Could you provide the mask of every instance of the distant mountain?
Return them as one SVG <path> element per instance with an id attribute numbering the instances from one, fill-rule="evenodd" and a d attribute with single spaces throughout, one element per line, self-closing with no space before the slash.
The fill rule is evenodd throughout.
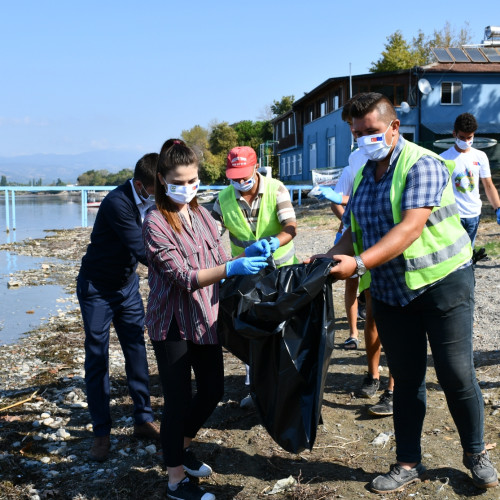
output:
<path id="1" fill-rule="evenodd" d="M 138 159 L 143 155 L 138 151 L 123 151 L 101 150 L 72 155 L 58 154 L 39 154 L 10 157 L 0 157 L 0 176 L 6 175 L 8 182 L 15 182 L 26 183 L 33 179 L 37 180 L 42 177 L 44 185 L 60 179 L 67 184 L 76 184 L 77 177 L 88 170 L 107 170 L 111 172 L 116 172 L 124 168 L 129 168 L 133 170 Z"/>

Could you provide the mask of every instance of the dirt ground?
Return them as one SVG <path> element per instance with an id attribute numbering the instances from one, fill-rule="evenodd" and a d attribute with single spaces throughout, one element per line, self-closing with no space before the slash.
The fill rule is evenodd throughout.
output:
<path id="1" fill-rule="evenodd" d="M 91 463 L 86 456 L 92 440 L 87 409 L 68 404 L 63 396 L 70 391 L 83 396 L 84 386 L 82 375 L 83 331 L 78 309 L 53 319 L 14 347 L 0 347 L 1 376 L 0 425 L 0 499 L 164 499 L 167 476 L 162 469 L 160 454 L 132 436 L 132 404 L 127 392 L 120 349 L 113 334 L 111 350 L 115 363 L 111 364 L 112 386 L 113 445 L 109 460 L 102 464 Z M 225 353 L 225 396 L 196 439 L 197 454 L 213 467 L 214 474 L 200 483 L 219 500 L 266 498 L 277 481 L 292 476 L 296 484 L 289 490 L 269 497 L 279 499 L 351 499 L 377 497 L 367 489 L 369 482 L 380 473 L 386 472 L 395 458 L 392 418 L 370 418 L 366 408 L 377 400 L 356 399 L 355 394 L 366 372 L 364 342 L 357 351 L 334 350 L 325 386 L 322 419 L 313 450 L 294 455 L 284 451 L 268 436 L 255 411 L 239 408 L 239 401 L 246 395 L 243 364 L 229 353 Z M 428 410 L 422 437 L 424 460 L 430 480 L 410 486 L 402 492 L 378 497 L 392 499 L 420 498 L 439 499 L 464 499 L 477 496 L 489 500 L 500 498 L 500 488 L 483 492 L 475 488 L 461 462 L 462 454 L 457 432 L 449 413 L 429 358 L 428 380 Z M 477 374 L 485 396 L 485 435 L 493 460 L 500 464 L 496 446 L 500 429 L 500 354 L 497 341 L 493 347 L 475 352 Z M 79 260 L 88 242 L 89 229 L 65 231 L 31 246 L 19 245 L 17 251 L 70 259 L 59 271 L 59 281 L 72 290 Z M 60 415 L 70 436 L 65 450 L 49 456 L 43 439 L 36 439 L 37 430 L 33 423 L 48 409 L 54 418 Z M 334 288 L 336 319 L 336 344 L 342 343 L 348 335 L 343 302 L 343 284 L 335 283 Z M 150 383 L 153 407 L 159 419 L 162 411 L 162 395 L 152 348 L 148 346 L 151 377 Z M 326 227 L 309 223 L 304 239 L 311 241 L 326 236 Z M 23 382 L 9 383 L 24 361 L 31 367 Z M 5 407 L 30 396 L 36 389 L 38 393 L 28 402 L 3 411 Z M 491 260 L 481 265 L 498 273 L 500 260 Z M 385 445 L 374 445 L 373 440 L 383 432 L 388 439 Z M 382 372 L 382 390 L 387 382 L 387 369 Z M 497 337 L 499 329 L 497 324 L 490 324 Z M 145 268 L 140 268 L 140 275 L 145 278 Z M 144 278 L 142 283 L 144 295 L 147 285 Z M 483 225 L 483 234 L 492 233 Z"/>

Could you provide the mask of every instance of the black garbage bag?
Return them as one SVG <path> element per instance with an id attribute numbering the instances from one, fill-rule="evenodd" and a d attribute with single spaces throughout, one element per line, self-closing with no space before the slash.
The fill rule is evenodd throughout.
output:
<path id="1" fill-rule="evenodd" d="M 334 314 L 332 290 L 332 279 L 328 274 L 334 263 L 331 259 L 318 259 L 309 264 L 297 264 L 272 270 L 266 269 L 256 275 L 246 276 L 236 276 L 226 280 L 220 290 L 219 315 L 219 337 L 222 344 L 231 352 L 250 366 L 251 393 L 264 426 L 274 440 L 287 451 L 297 453 L 305 449 L 312 449 L 321 412 L 324 384 L 334 344 Z"/>

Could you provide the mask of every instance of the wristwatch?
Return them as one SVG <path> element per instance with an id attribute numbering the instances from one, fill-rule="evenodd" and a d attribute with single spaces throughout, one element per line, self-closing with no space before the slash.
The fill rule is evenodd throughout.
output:
<path id="1" fill-rule="evenodd" d="M 367 270 L 360 256 L 354 256 L 354 258 L 356 262 L 356 274 L 361 277 L 361 276 L 365 274 Z"/>

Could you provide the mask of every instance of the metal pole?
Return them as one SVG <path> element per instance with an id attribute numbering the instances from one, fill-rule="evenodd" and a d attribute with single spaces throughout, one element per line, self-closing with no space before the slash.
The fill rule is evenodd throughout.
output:
<path id="1" fill-rule="evenodd" d="M 9 222 L 10 218 L 9 209 L 9 191 L 7 188 L 5 191 L 5 195 L 6 215 L 6 232 L 9 233 Z"/>
<path id="2" fill-rule="evenodd" d="M 82 204 L 81 208 L 82 212 L 81 211 L 82 219 L 82 227 L 87 227 L 87 191 L 86 189 L 82 189 L 81 194 L 81 204 Z"/>
<path id="3" fill-rule="evenodd" d="M 12 222 L 13 230 L 16 230 L 16 219 L 15 200 L 15 192 L 13 189 L 12 194 Z"/>

